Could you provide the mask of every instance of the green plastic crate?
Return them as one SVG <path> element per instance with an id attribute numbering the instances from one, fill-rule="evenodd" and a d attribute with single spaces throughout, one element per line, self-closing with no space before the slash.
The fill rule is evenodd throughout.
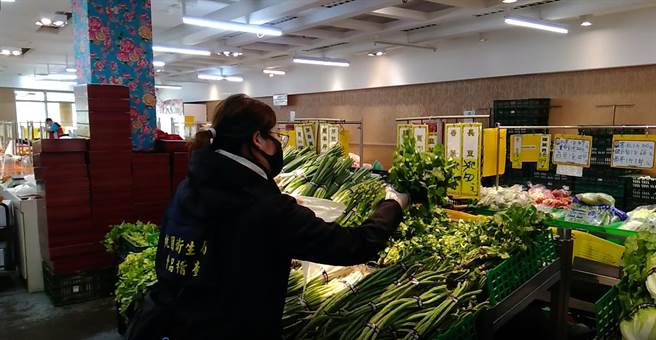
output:
<path id="1" fill-rule="evenodd" d="M 614 340 L 620 338 L 619 330 L 619 326 L 621 311 L 621 307 L 618 295 L 619 291 L 617 285 L 613 287 L 597 301 L 595 302 L 594 307 L 596 322 L 596 326 L 597 334 L 595 338 L 597 340 Z"/>
<path id="2" fill-rule="evenodd" d="M 523 253 L 512 256 L 501 263 L 487 273 L 487 286 L 490 305 L 495 306 L 541 270 L 556 261 L 558 257 L 551 233 L 545 233 L 539 237 L 535 247 Z"/>
<path id="3" fill-rule="evenodd" d="M 589 225 L 566 221 L 562 219 L 556 219 L 545 222 L 546 225 L 563 228 L 583 230 L 592 233 L 599 233 L 606 234 L 605 238 L 613 242 L 623 245 L 626 238 L 637 233 L 636 231 L 631 230 L 619 229 L 624 222 L 621 221 L 602 226 Z"/>
<path id="4" fill-rule="evenodd" d="M 446 332 L 439 335 L 434 340 L 472 340 L 477 339 L 476 326 L 476 316 L 473 314 L 469 314 L 463 318 L 452 325 Z"/>

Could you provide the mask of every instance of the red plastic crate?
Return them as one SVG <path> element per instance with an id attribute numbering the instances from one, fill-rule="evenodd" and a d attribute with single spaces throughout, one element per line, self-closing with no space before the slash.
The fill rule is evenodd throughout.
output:
<path id="1" fill-rule="evenodd" d="M 60 153 L 37 153 L 33 154 L 33 165 L 36 167 L 48 167 L 66 165 L 82 164 L 86 163 L 86 156 L 85 152 L 62 152 Z"/>
<path id="2" fill-rule="evenodd" d="M 130 99 L 129 88 L 125 86 L 117 85 L 86 84 L 75 87 L 74 91 L 76 98 L 103 98 L 120 99 L 118 98 Z"/>
<path id="3" fill-rule="evenodd" d="M 43 181 L 37 179 L 37 189 L 40 194 L 46 196 L 46 197 L 54 195 L 67 195 L 84 194 L 90 192 L 89 178 L 73 178 L 68 181 L 64 182 L 58 181 L 51 181 L 47 183 Z"/>
<path id="4" fill-rule="evenodd" d="M 47 215 L 47 220 L 50 226 L 50 223 L 67 222 L 78 220 L 86 220 L 91 218 L 91 208 L 88 204 L 86 205 L 75 206 L 53 207 L 46 207 Z"/>
<path id="5" fill-rule="evenodd" d="M 80 152 L 84 152 L 88 150 L 88 140 L 84 139 L 78 138 L 76 139 L 45 139 L 37 140 L 33 142 L 33 153 L 57 153 Z"/>
<path id="6" fill-rule="evenodd" d="M 34 173 L 36 180 L 43 180 L 47 183 L 50 181 L 61 181 L 65 182 L 76 179 L 88 177 L 87 165 L 83 163 L 78 165 L 67 165 L 44 167 L 34 167 Z"/>
<path id="7" fill-rule="evenodd" d="M 77 220 L 55 221 L 44 224 L 40 224 L 40 230 L 39 228 L 40 235 L 45 235 L 41 237 L 40 241 L 44 241 L 48 239 L 49 235 L 64 235 L 72 233 L 81 233 L 91 231 L 93 230 L 92 220 L 89 218 L 85 219 Z"/>
<path id="8" fill-rule="evenodd" d="M 98 269 L 113 265 L 113 257 L 108 253 L 103 251 L 98 253 L 87 254 L 83 256 L 73 256 L 51 260 L 44 259 L 47 266 L 51 269 L 53 274 L 68 274 Z"/>
<path id="9" fill-rule="evenodd" d="M 132 142 L 131 138 L 126 137 L 119 139 L 112 140 L 94 139 L 92 138 L 89 142 L 89 150 L 94 151 L 112 151 L 121 152 L 128 151 L 132 150 Z"/>
<path id="10" fill-rule="evenodd" d="M 187 141 L 181 140 L 156 140 L 156 149 L 160 152 L 172 153 L 177 152 L 187 152 L 189 149 L 189 145 Z"/>
<path id="11" fill-rule="evenodd" d="M 84 193 L 51 195 L 45 200 L 45 204 L 48 209 L 52 209 L 60 207 L 79 206 L 89 205 L 91 197 L 89 192 Z"/>
<path id="12" fill-rule="evenodd" d="M 132 154 L 131 150 L 121 152 L 101 151 L 88 151 L 88 163 L 92 166 L 98 165 L 99 166 L 106 167 L 114 165 L 119 166 L 126 166 L 131 169 L 132 158 Z"/>
<path id="13" fill-rule="evenodd" d="M 116 99 L 98 98 L 94 98 L 80 97 L 76 99 L 76 109 L 79 114 L 93 110 L 97 112 L 130 112 L 130 104 L 129 99 L 120 98 Z"/>
<path id="14" fill-rule="evenodd" d="M 48 233 L 48 244 L 50 248 L 55 247 L 63 247 L 75 244 L 86 243 L 91 243 L 100 244 L 103 240 L 107 232 L 98 228 L 93 228 L 89 230 L 82 230 L 74 232 L 68 233 Z"/>

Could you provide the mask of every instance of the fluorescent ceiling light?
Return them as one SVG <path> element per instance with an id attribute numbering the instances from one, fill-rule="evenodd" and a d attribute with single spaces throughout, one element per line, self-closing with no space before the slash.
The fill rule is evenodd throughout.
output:
<path id="1" fill-rule="evenodd" d="M 10 53 L 13 53 L 11 54 L 15 56 L 19 56 L 23 53 L 19 50 L 14 50 Z"/>
<path id="2" fill-rule="evenodd" d="M 502 0 L 503 3 L 509 4 L 517 2 L 517 0 Z"/>
<path id="3" fill-rule="evenodd" d="M 184 24 L 217 29 L 221 30 L 242 32 L 259 34 L 260 35 L 281 36 L 282 32 L 280 29 L 258 25 L 246 24 L 229 21 L 209 20 L 193 17 L 185 16 L 182 18 Z"/>
<path id="4" fill-rule="evenodd" d="M 207 50 L 199 50 L 195 49 L 181 48 L 161 46 L 153 46 L 153 52 L 173 53 L 193 55 L 210 56 L 211 52 Z"/>
<path id="5" fill-rule="evenodd" d="M 273 70 L 265 69 L 264 68 L 263 73 L 267 74 L 280 75 L 285 75 L 286 73 L 285 71 L 279 70 Z"/>
<path id="6" fill-rule="evenodd" d="M 174 85 L 155 85 L 156 88 L 163 89 L 179 90 L 182 89 L 182 86 Z"/>
<path id="7" fill-rule="evenodd" d="M 11 51 L 8 49 L 2 49 L 1 51 L 0 49 L 0 53 L 1 55 L 5 55 L 7 56 L 11 54 Z"/>
<path id="8" fill-rule="evenodd" d="M 349 61 L 344 59 L 330 58 L 319 57 L 303 56 L 293 56 L 293 62 L 297 63 L 308 64 L 328 66 L 349 67 L 350 65 Z"/>
<path id="9" fill-rule="evenodd" d="M 512 15 L 505 18 L 505 23 L 511 25 L 524 27 L 548 31 L 557 33 L 566 34 L 568 33 L 568 26 L 566 25 L 556 23 L 549 21 L 528 17 Z"/>
<path id="10" fill-rule="evenodd" d="M 157 60 L 153 61 L 153 66 L 158 67 L 164 67 L 166 63 L 162 61 L 158 61 Z"/>
<path id="11" fill-rule="evenodd" d="M 199 79 L 206 80 L 225 80 L 233 82 L 243 82 L 243 77 L 237 76 L 225 76 L 209 74 L 198 74 L 197 78 Z"/>
<path id="12" fill-rule="evenodd" d="M 581 23 L 580 25 L 584 27 L 588 27 L 593 25 L 592 24 L 590 21 L 586 20 L 582 22 Z"/>
<path id="13" fill-rule="evenodd" d="M 0 2 L 11 2 L 12 3 L 16 1 L 14 0 L 0 0 Z"/>
<path id="14" fill-rule="evenodd" d="M 72 67 L 68 67 L 64 70 L 69 73 L 75 73 L 77 72 L 76 68 Z"/>
<path id="15" fill-rule="evenodd" d="M 52 20 L 50 18 L 44 17 L 40 19 L 40 22 L 44 25 L 50 25 L 52 24 Z"/>
<path id="16" fill-rule="evenodd" d="M 35 80 L 76 80 L 77 78 L 78 77 L 74 74 L 48 74 L 44 75 L 36 75 L 34 76 Z"/>

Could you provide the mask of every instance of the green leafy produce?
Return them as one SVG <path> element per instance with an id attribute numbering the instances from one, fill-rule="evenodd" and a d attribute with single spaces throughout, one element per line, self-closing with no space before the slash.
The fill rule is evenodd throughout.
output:
<path id="1" fill-rule="evenodd" d="M 656 305 L 650 304 L 643 306 L 636 311 L 630 319 L 625 319 L 620 322 L 620 329 L 624 340 L 645 340 L 656 339 Z"/>
<path id="2" fill-rule="evenodd" d="M 389 172 L 391 183 L 397 191 L 402 192 L 409 193 L 413 201 L 427 204 L 428 207 L 445 205 L 447 200 L 447 188 L 456 188 L 456 182 L 457 178 L 454 174 L 455 162 L 445 159 L 443 151 L 440 145 L 436 146 L 433 152 L 421 152 L 416 150 L 415 141 L 407 132 L 403 137 L 403 143 L 395 150 L 393 161 L 393 165 Z"/>
<path id="3" fill-rule="evenodd" d="M 119 265 L 118 272 L 118 281 L 115 292 L 115 298 L 118 304 L 120 312 L 123 316 L 132 302 L 138 301 L 144 297 L 150 287 L 157 282 L 155 269 L 156 247 L 150 247 L 142 252 L 129 254 L 124 261 Z"/>
<path id="4" fill-rule="evenodd" d="M 120 238 L 123 237 L 137 247 L 156 246 L 159 238 L 159 230 L 157 225 L 150 223 L 145 223 L 137 220 L 135 223 L 124 222 L 118 225 L 112 226 L 111 230 L 106 235 L 103 241 L 104 246 L 108 252 L 115 252 L 118 247 Z"/>

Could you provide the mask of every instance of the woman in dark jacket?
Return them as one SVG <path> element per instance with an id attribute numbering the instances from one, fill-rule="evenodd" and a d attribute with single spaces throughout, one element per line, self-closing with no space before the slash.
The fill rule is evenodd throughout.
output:
<path id="1" fill-rule="evenodd" d="M 199 132 L 194 142 L 188 177 L 179 185 L 162 222 L 156 264 L 158 282 L 148 299 L 155 307 L 149 337 L 176 339 L 280 339 L 281 323 L 291 259 L 305 260 L 332 265 L 355 265 L 374 259 L 402 220 L 402 205 L 407 204 L 407 196 L 388 189 L 388 199 L 381 201 L 370 218 L 357 228 L 344 228 L 335 223 L 326 223 L 310 210 L 297 204 L 295 199 L 281 193 L 273 179 L 282 169 L 282 146 L 271 129 L 276 125 L 275 113 L 268 105 L 244 95 L 233 95 L 221 102 L 217 109 L 211 129 Z"/>

